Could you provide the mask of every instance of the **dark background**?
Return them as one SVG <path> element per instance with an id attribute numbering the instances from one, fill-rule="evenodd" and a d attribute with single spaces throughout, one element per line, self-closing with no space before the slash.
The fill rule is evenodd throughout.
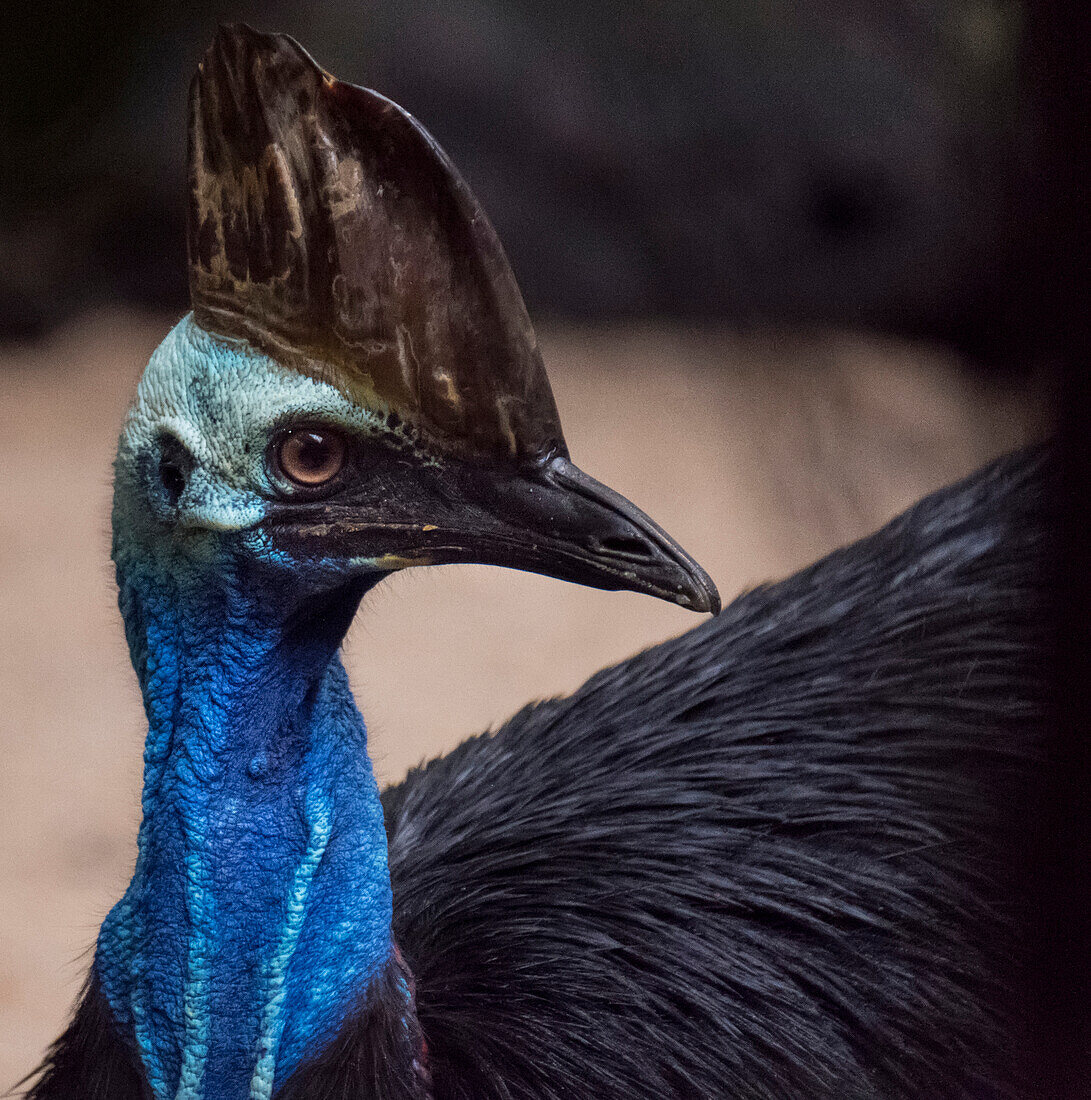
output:
<path id="1" fill-rule="evenodd" d="M 239 18 L 296 35 L 326 68 L 395 98 L 425 122 L 459 165 L 499 228 L 533 315 L 587 321 L 653 317 L 744 326 L 815 325 L 855 326 L 946 341 L 980 365 L 1020 370 L 1042 355 L 1050 342 L 1027 315 L 1027 283 L 1043 280 L 1037 212 L 1042 203 L 1040 106 L 1025 72 L 1026 4 L 1013 0 L 594 0 L 582 3 L 481 0 L 452 4 L 432 0 L 166 3 L 158 0 L 81 5 L 49 1 L 27 4 L 5 50 L 0 179 L 0 334 L 25 338 L 41 334 L 76 311 L 103 301 L 177 310 L 184 307 L 182 134 L 187 82 L 217 20 Z"/>

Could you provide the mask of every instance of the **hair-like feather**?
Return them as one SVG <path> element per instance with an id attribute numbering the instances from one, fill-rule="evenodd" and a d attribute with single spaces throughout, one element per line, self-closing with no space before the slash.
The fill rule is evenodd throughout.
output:
<path id="1" fill-rule="evenodd" d="M 135 1054 L 119 1033 L 95 975 L 92 970 L 70 1024 L 50 1049 L 27 1094 L 28 1100 L 154 1100 Z"/>
<path id="2" fill-rule="evenodd" d="M 430 1079 L 426 1060 L 425 1043 L 417 1018 L 413 1001 L 412 977 L 399 953 L 395 952 L 392 961 L 373 981 L 363 1000 L 364 1008 L 344 1029 L 319 1059 L 302 1065 L 276 1094 L 276 1100 L 308 1100 L 315 1097 L 340 1097 L 381 1098 L 385 1100 L 431 1100 Z"/>

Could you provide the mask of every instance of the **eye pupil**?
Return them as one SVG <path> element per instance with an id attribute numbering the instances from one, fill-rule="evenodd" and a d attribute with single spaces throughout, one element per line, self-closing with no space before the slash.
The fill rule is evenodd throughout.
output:
<path id="1" fill-rule="evenodd" d="M 330 450 L 325 440 L 316 433 L 306 432 L 294 437 L 296 443 L 293 452 L 296 463 L 299 467 L 308 471 L 319 472 L 323 471 L 330 462 Z"/>
<path id="2" fill-rule="evenodd" d="M 334 431 L 318 428 L 293 429 L 281 439 L 277 449 L 277 462 L 282 472 L 290 480 L 303 486 L 318 486 L 330 481 L 342 468 L 345 455 L 345 444 L 341 436 Z"/>

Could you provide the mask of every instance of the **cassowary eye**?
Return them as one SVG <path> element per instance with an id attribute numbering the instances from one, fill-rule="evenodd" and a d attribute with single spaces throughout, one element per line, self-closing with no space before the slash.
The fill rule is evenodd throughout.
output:
<path id="1" fill-rule="evenodd" d="M 279 437 L 273 448 L 272 457 L 275 471 L 291 483 L 307 488 L 314 488 L 327 484 L 340 472 L 344 464 L 347 447 L 344 439 L 337 431 L 324 427 L 309 426 L 290 429 Z"/>

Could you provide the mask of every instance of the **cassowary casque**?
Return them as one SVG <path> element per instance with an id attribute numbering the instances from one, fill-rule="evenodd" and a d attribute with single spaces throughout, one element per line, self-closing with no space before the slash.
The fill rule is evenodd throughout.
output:
<path id="1" fill-rule="evenodd" d="M 481 561 L 662 597 L 703 612 L 720 609 L 713 582 L 650 518 L 571 464 L 533 331 L 495 233 L 451 163 L 414 119 L 378 94 L 335 81 L 288 38 L 222 28 L 192 86 L 190 129 L 190 281 L 193 306 L 151 358 L 123 430 L 116 463 L 114 546 L 120 605 L 149 723 L 138 852 L 131 885 L 103 923 L 84 999 L 29 1090 L 34 1100 L 301 1100 L 305 1098 L 916 1097 L 1009 1097 L 1024 1094 L 1008 1048 L 1018 1034 L 1015 922 L 1006 865 L 1043 719 L 1041 600 L 1049 458 L 1037 452 L 1005 459 L 783 584 L 750 592 L 702 627 L 597 675 L 572 697 L 528 707 L 496 734 L 471 740 L 380 796 L 338 649 L 363 594 L 393 569 Z"/>

